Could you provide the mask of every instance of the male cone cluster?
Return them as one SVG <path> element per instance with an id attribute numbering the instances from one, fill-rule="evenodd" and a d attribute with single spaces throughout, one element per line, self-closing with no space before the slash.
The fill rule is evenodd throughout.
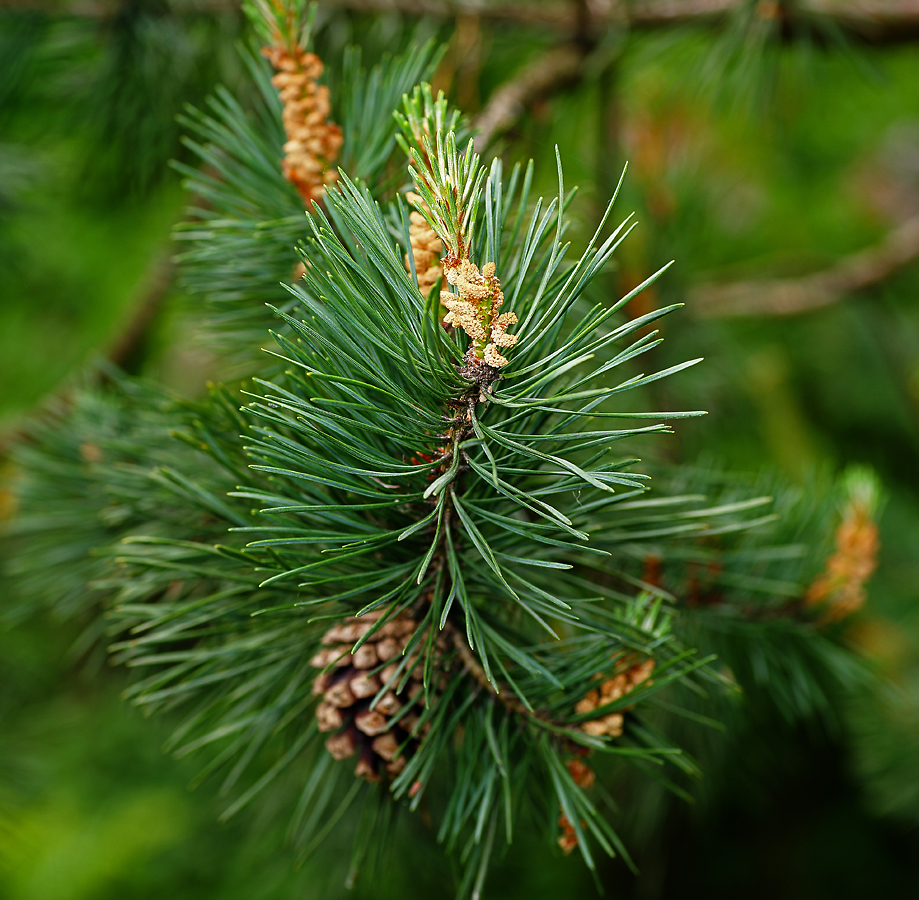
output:
<path id="1" fill-rule="evenodd" d="M 650 658 L 633 665 L 602 683 L 599 688 L 591 690 L 575 707 L 575 712 L 579 714 L 587 713 L 616 701 L 649 679 L 654 667 L 654 660 Z M 585 721 L 579 726 L 582 731 L 596 737 L 604 736 L 617 737 L 622 734 L 624 719 L 622 713 L 610 713 L 597 719 Z"/>
<path id="2" fill-rule="evenodd" d="M 443 244 L 422 214 L 413 210 L 410 215 L 409 238 L 419 290 L 425 298 L 443 273 L 440 261 L 443 250 Z M 419 195 L 409 192 L 406 196 L 409 202 L 424 206 L 424 202 Z"/>
<path id="3" fill-rule="evenodd" d="M 572 759 L 567 762 L 566 766 L 575 784 L 583 790 L 587 790 L 592 787 L 596 779 L 595 773 L 581 759 Z M 579 844 L 576 830 L 563 811 L 558 820 L 561 832 L 558 840 L 558 844 L 565 855 L 569 855 Z"/>
<path id="4" fill-rule="evenodd" d="M 805 599 L 808 606 L 822 608 L 822 622 L 829 623 L 843 618 L 863 607 L 866 598 L 865 585 L 876 568 L 879 546 L 878 527 L 867 505 L 853 500 L 848 504 L 835 536 L 835 551 L 828 559 L 823 573 L 808 589 Z"/>
<path id="5" fill-rule="evenodd" d="M 330 112 L 329 89 L 316 83 L 323 70 L 323 64 L 317 56 L 298 47 L 291 51 L 278 45 L 263 48 L 262 52 L 277 71 L 271 82 L 278 90 L 283 105 L 282 122 L 288 139 L 284 146 L 285 156 L 282 165 L 285 177 L 296 186 L 309 210 L 313 201 L 321 200 L 326 186 L 336 180 L 337 174 L 331 166 L 341 148 L 342 136 L 340 128 L 328 120 Z"/>
<path id="6" fill-rule="evenodd" d="M 384 777 L 395 777 L 405 766 L 421 738 L 418 727 L 423 693 L 421 656 L 413 658 L 396 678 L 399 665 L 404 661 L 403 650 L 418 626 L 409 616 L 399 616 L 383 625 L 352 654 L 351 649 L 358 640 L 366 635 L 383 614 L 371 612 L 359 618 L 350 617 L 326 632 L 322 639 L 324 646 L 310 661 L 311 665 L 325 670 L 314 681 L 313 694 L 323 696 L 316 709 L 319 731 L 331 732 L 325 747 L 338 761 L 357 756 L 355 774 L 370 781 L 379 781 Z M 407 670 L 410 675 L 401 690 L 397 690 Z M 384 687 L 392 681 L 390 687 L 372 704 Z"/>
<path id="7" fill-rule="evenodd" d="M 513 347 L 519 337 L 507 333 L 507 328 L 519 320 L 514 312 L 499 314 L 499 310 L 504 301 L 494 262 L 487 262 L 481 270 L 467 258 L 456 260 L 448 257 L 443 264 L 447 281 L 457 289 L 459 295 L 443 290 L 440 296 L 442 304 L 450 311 L 444 319 L 444 324 L 462 328 L 472 340 L 476 356 L 492 367 L 500 368 L 508 364 L 508 360 L 498 351 L 498 347 Z"/>

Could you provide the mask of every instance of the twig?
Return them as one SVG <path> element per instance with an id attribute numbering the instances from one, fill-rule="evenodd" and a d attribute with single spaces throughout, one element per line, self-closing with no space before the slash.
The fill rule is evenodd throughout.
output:
<path id="1" fill-rule="evenodd" d="M 101 354 L 118 368 L 129 368 L 137 359 L 174 281 L 175 267 L 170 254 L 166 252 L 155 258 L 143 282 L 143 287 L 133 313 L 126 326 L 112 342 L 108 350 Z M 12 425 L 0 432 L 0 455 L 4 454 L 12 444 L 25 438 L 28 433 L 28 425 L 15 420 Z M 50 402 L 62 403 L 65 409 L 71 404 L 73 396 L 72 387 L 66 380 L 41 402 L 40 409 Z M 93 370 L 92 377 L 104 384 L 109 379 L 104 371 Z"/>
<path id="2" fill-rule="evenodd" d="M 804 0 L 782 13 L 786 24 L 812 21 L 816 15 L 840 29 L 852 39 L 871 44 L 907 43 L 919 39 L 919 0 Z M 562 30 L 570 34 L 576 29 L 578 14 L 568 3 L 490 2 L 483 0 L 320 0 L 324 4 L 363 13 L 396 12 L 408 15 L 450 18 L 460 15 L 474 15 L 486 20 L 507 21 Z M 741 6 L 742 0 L 639 0 L 631 4 L 619 0 L 597 0 L 591 17 L 596 26 L 627 25 L 633 29 L 654 30 L 678 25 L 718 23 Z M 0 0 L 0 10 L 41 12 L 49 15 L 91 18 L 112 18 L 119 8 L 118 0 L 72 0 L 68 5 L 60 5 L 52 0 Z M 237 0 L 185 0 L 178 11 L 178 15 L 203 15 L 238 10 Z"/>
<path id="3" fill-rule="evenodd" d="M 481 151 L 499 134 L 511 128 L 534 101 L 577 80 L 580 76 L 587 49 L 578 44 L 568 43 L 550 50 L 522 69 L 517 75 L 494 92 L 483 110 L 474 123 L 477 133 L 475 140 L 477 150 Z"/>
<path id="4" fill-rule="evenodd" d="M 118 335 L 104 355 L 112 363 L 120 369 L 129 369 L 140 354 L 173 283 L 175 275 L 175 265 L 171 256 L 167 251 L 154 260 L 144 280 L 144 287 L 139 301 L 125 329 Z"/>
<path id="5" fill-rule="evenodd" d="M 542 717 L 530 709 L 508 691 L 502 691 L 492 682 L 468 645 L 464 637 L 454 625 L 448 621 L 444 629 L 449 635 L 466 671 L 481 688 L 500 702 L 510 711 L 518 715 L 539 721 L 545 721 Z"/>
<path id="6" fill-rule="evenodd" d="M 698 286 L 690 292 L 689 309 L 702 316 L 792 315 L 828 306 L 848 295 L 879 283 L 919 258 L 919 216 L 915 216 L 893 230 L 876 246 L 844 258 L 828 269 L 797 279 L 779 279 Z"/>

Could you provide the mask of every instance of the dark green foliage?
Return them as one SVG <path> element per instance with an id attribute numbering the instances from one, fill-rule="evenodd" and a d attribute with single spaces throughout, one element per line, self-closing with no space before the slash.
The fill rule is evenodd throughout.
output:
<path id="1" fill-rule="evenodd" d="M 36 419 L 12 452 L 12 482 L 21 511 L 5 528 L 8 573 L 15 578 L 26 604 L 6 610 L 18 617 L 42 608 L 59 619 L 78 618 L 97 638 L 105 624 L 98 616 L 110 593 L 106 557 L 122 541 L 139 532 L 150 539 L 179 533 L 193 540 L 224 533 L 227 521 L 243 521 L 223 499 L 228 485 L 238 473 L 220 450 L 214 432 L 226 442 L 226 429 L 234 427 L 235 410 L 227 394 L 216 392 L 211 403 L 199 410 L 167 396 L 151 385 L 107 373 L 114 380 L 101 387 L 88 378 Z M 199 433 L 191 445 L 178 439 L 174 431 L 195 422 Z M 180 471 L 191 466 L 196 474 L 194 486 L 185 481 Z M 215 461 L 200 450 L 207 438 Z M 200 412 L 208 418 L 207 426 L 198 418 Z"/>
<path id="2" fill-rule="evenodd" d="M 314 673 L 308 664 L 327 622 L 361 610 L 383 609 L 387 617 L 411 609 L 420 625 L 406 651 L 422 651 L 425 670 L 430 732 L 391 789 L 417 806 L 428 787 L 443 800 L 442 839 L 466 859 L 470 890 L 486 868 L 495 834 L 511 837 L 524 790 L 549 828 L 560 806 L 575 828 L 588 865 L 595 865 L 590 845 L 622 853 L 622 843 L 564 766 L 574 744 L 647 762 L 680 757 L 637 713 L 630 713 L 623 744 L 592 738 L 576 727 L 589 716 L 573 711 L 595 676 L 625 654 L 656 659 L 654 683 L 598 711 L 599 716 L 636 705 L 653 709 L 657 693 L 695 671 L 700 663 L 674 640 L 660 600 L 632 599 L 637 584 L 627 552 L 619 569 L 607 550 L 706 534 L 712 540 L 758 521 L 744 521 L 762 499 L 707 505 L 699 494 L 643 502 L 647 478 L 629 473 L 630 460 L 609 455 L 620 440 L 664 430 L 662 425 L 584 431 L 585 421 L 661 417 L 622 410 L 618 394 L 669 373 L 625 378 L 613 388 L 595 387 L 596 379 L 655 345 L 653 332 L 612 353 L 605 348 L 630 336 L 658 314 L 613 326 L 611 311 L 578 303 L 586 285 L 622 239 L 624 228 L 574 261 L 565 261 L 560 200 L 530 208 L 529 173 L 516 169 L 506 183 L 497 164 L 485 184 L 476 252 L 493 249 L 509 303 L 521 311 L 523 341 L 501 381 L 474 382 L 462 368 L 462 344 L 433 322 L 432 306 L 417 292 L 379 206 L 350 179 L 328 194 L 328 217 L 315 213 L 303 253 L 309 265 L 279 345 L 292 370 L 262 385 L 247 439 L 252 469 L 266 480 L 234 495 L 260 504 L 262 520 L 233 529 L 233 549 L 189 541 L 132 539 L 116 610 L 133 637 L 116 645 L 120 659 L 155 671 L 130 691 L 138 703 L 157 709 L 194 700 L 194 712 L 176 740 L 181 752 L 220 742 L 210 768 L 227 764 L 226 791 L 277 741 L 273 764 L 242 793 L 232 812 L 297 760 L 317 766 L 299 806 L 312 814 L 293 827 L 306 850 L 314 846 L 340 796 L 324 774 L 331 764 L 302 718 L 313 703 L 306 689 Z M 488 692 L 432 640 L 437 628 L 476 652 Z M 465 736 L 458 749 L 450 737 L 462 721 Z M 532 572 L 553 571 L 552 590 Z M 355 787 L 344 794 L 349 802 L 368 789 Z M 545 789 L 523 790 L 534 777 Z"/>
<path id="3" fill-rule="evenodd" d="M 800 599 L 826 556 L 835 503 L 831 487 L 798 497 L 713 473 L 664 468 L 654 494 L 633 453 L 689 413 L 638 410 L 643 390 L 699 360 L 645 373 L 636 366 L 661 342 L 653 325 L 676 305 L 625 319 L 625 305 L 664 270 L 613 303 L 595 301 L 591 287 L 631 229 L 628 219 L 604 237 L 612 203 L 583 252 L 570 254 L 561 161 L 555 200 L 532 197 L 533 166 L 481 170 L 471 149 L 461 158 L 454 134 L 438 129 L 414 163 L 431 181 L 421 192 L 432 206 L 451 188 L 451 217 L 430 221 L 461 233 L 471 260 L 495 263 L 519 341 L 506 368 L 493 369 L 470 357 L 464 335 L 441 326 L 438 298 L 423 298 L 411 273 L 407 209 L 387 191 L 402 179 L 390 162 L 396 126 L 387 109 L 436 59 L 427 46 L 366 75 L 354 53 L 345 60 L 337 112 L 347 139 L 340 182 L 308 216 L 279 168 L 283 139 L 277 99 L 261 61 L 247 58 L 262 100 L 252 118 L 227 90 L 185 120 L 207 171 L 182 168 L 201 201 L 182 236 L 193 244 L 183 261 L 187 284 L 217 309 L 213 330 L 234 362 L 264 376 L 248 386 L 242 415 L 234 391 L 218 387 L 199 405 L 176 402 L 127 380 L 105 391 L 82 391 L 21 450 L 23 515 L 14 527 L 24 595 L 66 614 L 106 614 L 115 659 L 136 671 L 126 696 L 145 710 L 183 716 L 169 747 L 178 754 L 209 752 L 202 778 L 220 772 L 229 816 L 272 787 L 293 807 L 290 835 L 305 857 L 361 805 L 350 877 L 383 855 L 384 839 L 400 810 L 428 804 L 440 840 L 459 861 L 461 894 L 478 896 L 496 850 L 524 826 L 555 837 L 561 812 L 591 870 L 599 853 L 628 857 L 610 794 L 578 785 L 568 764 L 589 752 L 602 770 L 629 762 L 682 795 L 698 766 L 672 742 L 673 719 L 706 728 L 736 681 L 749 697 L 761 690 L 788 719 L 827 712 L 856 671 L 851 655 L 820 630 Z M 405 683 L 416 661 L 423 671 L 425 709 L 411 733 L 419 745 L 391 784 L 366 785 L 324 750 L 314 715 L 313 658 L 330 623 L 372 611 L 383 612 L 370 634 L 404 613 L 416 621 L 398 669 L 376 696 Z M 654 678 L 589 712 L 575 709 L 598 678 L 650 657 Z M 253 358 L 270 314 L 279 327 L 274 368 Z M 622 736 L 593 736 L 580 727 L 598 716 L 623 714 Z M 283 290 L 296 262 L 295 245 L 306 268 L 302 281 Z"/>
<path id="4" fill-rule="evenodd" d="M 191 293 L 202 296 L 208 304 L 215 346 L 243 371 L 250 372 L 265 366 L 266 358 L 255 352 L 276 320 L 266 304 L 283 305 L 287 296 L 280 284 L 292 282 L 298 260 L 293 249 L 306 235 L 303 203 L 295 187 L 284 178 L 280 166 L 285 138 L 280 118 L 281 107 L 268 64 L 253 52 L 243 55 L 259 93 L 254 115 L 248 114 L 226 89 L 220 88 L 208 102 L 207 112 L 189 109 L 183 121 L 193 136 L 185 142 L 207 168 L 178 165 L 195 200 L 189 223 L 179 226 L 177 238 L 191 245 L 182 255 L 184 284 Z M 391 113 L 407 89 L 431 73 L 441 54 L 431 41 L 398 57 L 388 58 L 368 71 L 362 69 L 360 50 L 347 47 L 338 75 L 341 85 L 334 95 L 332 118 L 342 129 L 345 143 L 339 163 L 350 174 L 377 188 L 393 180 L 392 162 L 396 125 Z"/>

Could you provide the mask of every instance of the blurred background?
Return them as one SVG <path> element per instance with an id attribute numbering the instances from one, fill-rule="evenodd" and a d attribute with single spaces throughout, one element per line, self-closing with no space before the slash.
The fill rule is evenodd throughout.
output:
<path id="1" fill-rule="evenodd" d="M 865 608 L 849 627 L 848 638 L 890 684 L 882 696 L 851 697 L 832 721 L 787 723 L 773 715 L 720 739 L 733 744 L 725 766 L 707 772 L 694 804 L 675 804 L 643 832 L 638 809 L 632 847 L 642 873 L 637 879 L 618 861 L 602 868 L 603 886 L 611 897 L 805 898 L 919 895 L 919 5 L 912 0 L 553 2 L 535 4 L 425 0 L 336 0 L 318 7 L 319 47 L 331 59 L 349 42 L 362 43 L 367 61 L 433 35 L 448 46 L 435 78 L 509 162 L 534 157 L 544 193 L 554 191 L 554 145 L 560 146 L 568 184 L 579 184 L 573 240 L 584 242 L 628 160 L 618 214 L 636 210 L 639 226 L 619 253 L 615 290 L 622 294 L 672 258 L 677 264 L 633 306 L 632 315 L 675 300 L 687 308 L 665 322 L 660 366 L 703 355 L 707 362 L 659 385 L 657 409 L 707 408 L 709 417 L 681 424 L 665 451 L 674 462 L 718 457 L 742 472 L 773 468 L 803 485 L 817 473 L 861 462 L 877 471 L 885 490 L 880 561 Z M 0 0 L 0 467 L 30 411 L 60 393 L 99 354 L 191 395 L 219 372 L 219 361 L 200 337 L 200 309 L 176 287 L 170 234 L 188 202 L 169 160 L 189 161 L 175 116 L 223 83 L 245 104 L 252 91 L 235 48 L 249 33 L 232 0 Z M 284 827 L 267 804 L 220 825 L 221 802 L 208 782 L 191 791 L 199 762 L 163 755 L 169 720 L 147 721 L 118 698 L 126 675 L 74 649 L 78 626 L 27 620 L 0 629 L 0 899 L 5 900 L 106 900 L 114 897 L 273 900 L 284 898 L 450 896 L 433 836 L 420 820 L 404 827 L 417 852 L 395 854 L 386 880 L 345 891 L 333 867 L 336 845 L 299 870 L 284 849 Z M 578 858 L 549 857 L 524 839 L 494 869 L 491 897 L 591 897 L 595 888 Z M 8 495 L 1 494 L 0 516 L 15 515 Z"/>

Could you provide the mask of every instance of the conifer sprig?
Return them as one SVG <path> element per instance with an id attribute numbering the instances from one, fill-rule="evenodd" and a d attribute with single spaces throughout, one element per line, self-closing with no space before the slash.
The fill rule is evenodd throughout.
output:
<path id="1" fill-rule="evenodd" d="M 404 113 L 396 116 L 401 128 L 400 143 L 412 163 L 409 170 L 420 198 L 415 204 L 416 211 L 425 216 L 434 231 L 443 242 L 448 258 L 454 258 L 456 263 L 469 258 L 469 249 L 473 240 L 478 205 L 485 173 L 470 138 L 463 155 L 458 152 L 456 132 L 457 114 L 450 111 L 442 91 L 434 101 L 429 85 L 423 85 L 403 99 Z"/>
<path id="2" fill-rule="evenodd" d="M 115 424 L 129 426 L 111 445 L 129 454 L 88 461 L 82 424 L 63 446 L 49 427 L 26 464 L 47 480 L 31 493 L 41 511 L 18 536 L 70 565 L 88 546 L 61 537 L 94 510 L 94 563 L 70 574 L 93 585 L 67 599 L 110 598 L 115 657 L 140 675 L 127 694 L 146 710 L 190 710 L 171 744 L 176 753 L 213 750 L 205 775 L 224 770 L 223 790 L 237 792 L 228 815 L 303 766 L 292 833 L 308 854 L 356 799 L 365 799 L 371 824 L 391 821 L 390 796 L 412 810 L 428 799 L 445 845 L 463 859 L 462 892 L 480 891 L 497 839 L 510 840 L 530 813 L 568 851 L 577 847 L 592 869 L 597 850 L 627 858 L 624 845 L 599 804 L 587 756 L 651 766 L 666 761 L 676 778 L 694 778 L 697 768 L 657 728 L 670 715 L 684 714 L 681 685 L 705 700 L 724 683 L 707 665 L 717 645 L 746 691 L 768 672 L 781 710 L 826 707 L 846 654 L 815 630 L 802 599 L 811 571 L 802 576 L 803 541 L 779 531 L 763 497 L 684 484 L 655 497 L 620 443 L 639 444 L 691 412 L 636 411 L 624 398 L 696 361 L 646 374 L 634 367 L 661 339 L 646 329 L 675 306 L 623 321 L 617 313 L 660 272 L 613 305 L 587 303 L 592 283 L 631 229 L 628 219 L 602 240 L 613 202 L 582 254 L 569 258 L 561 160 L 557 198 L 531 199 L 532 168 L 483 167 L 470 145 L 460 153 L 456 115 L 424 86 L 405 99 L 400 121 L 419 200 L 414 204 L 445 248 L 447 329 L 437 299 L 420 293 L 411 271 L 412 236 L 399 202 L 388 208 L 379 201 L 395 124 L 380 134 L 380 103 L 434 57 L 423 49 L 355 81 L 343 125 L 347 168 L 308 217 L 277 163 L 284 138 L 279 101 L 259 60 L 252 64 L 265 101 L 264 120 L 250 120 L 226 93 L 194 120 L 199 154 L 215 171 L 187 174 L 206 199 L 186 263 L 202 291 L 226 302 L 227 320 L 261 328 L 263 302 L 288 273 L 297 239 L 305 272 L 279 310 L 276 358 L 286 371 L 261 369 L 242 416 L 225 390 L 198 407 L 137 398 L 138 421 L 118 410 Z M 298 4 L 253 4 L 269 38 L 306 42 Z M 66 481 L 74 488 L 69 518 L 44 515 Z M 181 455 L 162 445 L 167 417 L 184 439 Z M 354 864 L 381 835 L 359 829 Z M 55 569 L 24 574 L 53 594 Z M 787 518 L 809 535 L 818 519 L 798 510 Z"/>
<path id="3" fill-rule="evenodd" d="M 311 40 L 318 4 L 309 0 L 243 0 L 242 9 L 263 44 L 283 47 L 289 54 L 293 54 L 299 49 L 307 48 Z"/>
<path id="4" fill-rule="evenodd" d="M 188 109 L 182 121 L 189 133 L 186 143 L 204 164 L 199 168 L 177 163 L 193 201 L 188 222 L 178 225 L 175 236 L 186 248 L 180 256 L 182 282 L 193 296 L 203 298 L 209 314 L 207 325 L 212 345 L 233 364 L 231 371 L 247 375 L 270 366 L 271 358 L 257 350 L 265 341 L 269 328 L 277 326 L 277 318 L 266 303 L 282 306 L 292 302 L 280 285 L 294 280 L 298 259 L 295 248 L 307 232 L 301 197 L 282 172 L 280 164 L 286 137 L 281 119 L 282 108 L 266 61 L 245 50 L 243 56 L 260 98 L 250 114 L 226 90 L 219 88 L 204 110 Z M 430 74 L 442 51 L 430 40 L 399 56 L 389 57 L 368 71 L 362 67 L 360 50 L 348 48 L 337 79 L 338 91 L 331 96 L 333 117 L 341 124 L 343 139 L 340 160 L 345 169 L 378 191 L 390 180 L 389 163 L 394 150 L 397 125 L 390 112 L 410 86 Z"/>

